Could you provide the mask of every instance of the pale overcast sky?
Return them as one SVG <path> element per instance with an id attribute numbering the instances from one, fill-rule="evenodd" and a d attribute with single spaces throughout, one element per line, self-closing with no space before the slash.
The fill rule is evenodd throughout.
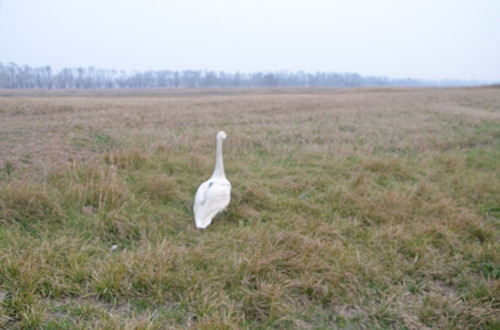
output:
<path id="1" fill-rule="evenodd" d="M 305 1 L 283 0 L 95 0 L 0 0 L 0 62 L 4 64 L 11 62 L 21 65 L 40 66 L 49 65 L 56 69 L 81 66 L 132 71 L 169 69 L 174 70 L 194 69 L 236 72 L 275 71 L 305 71 L 354 72 L 364 75 L 388 76 L 392 78 L 453 79 L 474 79 L 500 82 L 500 0 L 309 0 Z"/>

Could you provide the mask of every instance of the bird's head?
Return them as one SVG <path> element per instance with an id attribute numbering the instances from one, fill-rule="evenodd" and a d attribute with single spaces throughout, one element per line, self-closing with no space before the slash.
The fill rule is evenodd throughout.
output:
<path id="1" fill-rule="evenodd" d="M 223 140 L 227 138 L 228 138 L 228 134 L 224 131 L 219 131 L 217 135 L 217 139 L 221 139 Z"/>

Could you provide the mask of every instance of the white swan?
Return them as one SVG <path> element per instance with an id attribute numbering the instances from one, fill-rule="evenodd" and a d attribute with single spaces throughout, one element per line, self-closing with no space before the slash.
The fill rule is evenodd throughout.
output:
<path id="1" fill-rule="evenodd" d="M 195 222 L 197 228 L 207 228 L 210 224 L 217 213 L 224 210 L 228 205 L 230 201 L 231 185 L 229 181 L 226 178 L 224 171 L 222 152 L 222 142 L 229 136 L 223 131 L 219 131 L 216 137 L 216 160 L 215 169 L 211 178 L 200 185 L 196 193 L 193 207 Z"/>

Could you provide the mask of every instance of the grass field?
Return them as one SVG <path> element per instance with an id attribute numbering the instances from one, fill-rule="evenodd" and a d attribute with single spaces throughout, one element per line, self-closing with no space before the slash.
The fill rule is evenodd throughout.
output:
<path id="1" fill-rule="evenodd" d="M 0 328 L 127 328 L 150 329 L 179 328 L 368 328 L 445 328 L 500 328 L 500 89 L 493 87 L 449 89 L 278 89 L 99 91 L 0 91 Z M 231 135 L 224 145 L 225 172 L 233 187 L 231 205 L 205 231 L 196 230 L 191 209 L 197 186 L 212 174 L 215 158 L 215 134 L 222 129 Z"/>

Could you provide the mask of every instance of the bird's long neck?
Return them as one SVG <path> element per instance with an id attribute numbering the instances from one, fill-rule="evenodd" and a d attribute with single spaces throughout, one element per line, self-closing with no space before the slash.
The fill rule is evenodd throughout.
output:
<path id="1" fill-rule="evenodd" d="M 213 175 L 213 177 L 225 177 L 223 161 L 222 150 L 222 143 L 223 139 L 219 138 L 217 138 L 216 151 L 216 160 L 215 169 Z"/>

